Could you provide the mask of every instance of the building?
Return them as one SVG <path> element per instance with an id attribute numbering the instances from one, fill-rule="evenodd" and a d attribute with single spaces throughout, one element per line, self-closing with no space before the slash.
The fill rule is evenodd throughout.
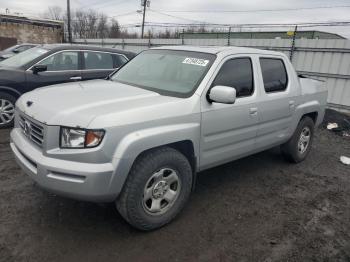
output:
<path id="1" fill-rule="evenodd" d="M 230 32 L 230 38 L 235 39 L 233 38 L 242 39 L 288 39 L 293 37 L 294 32 L 290 31 L 269 31 L 255 32 Z M 345 39 L 345 38 L 337 34 L 327 32 L 319 31 L 298 31 L 296 35 L 297 39 L 303 38 L 304 39 Z M 180 33 L 180 39 L 182 36 L 187 39 L 217 39 L 228 38 L 228 32 L 197 32 L 189 33 Z"/>
<path id="2" fill-rule="evenodd" d="M 63 35 L 64 25 L 63 21 L 59 21 L 24 17 L 22 16 L 4 14 L 0 14 L 0 50 L 4 49 L 10 46 L 21 43 L 35 43 L 39 44 L 50 43 L 61 43 L 63 40 Z"/>

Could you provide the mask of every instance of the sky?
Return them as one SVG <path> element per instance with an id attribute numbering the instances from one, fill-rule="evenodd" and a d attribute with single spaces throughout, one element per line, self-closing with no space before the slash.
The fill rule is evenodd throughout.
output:
<path id="1" fill-rule="evenodd" d="M 287 23 L 292 23 L 344 21 L 350 21 L 350 0 L 244 0 L 179 0 L 175 1 L 163 0 L 151 0 L 150 7 L 146 14 L 146 22 L 153 23 L 195 23 L 192 21 L 197 21 L 220 24 L 230 24 Z M 96 11 L 105 13 L 110 19 L 115 18 L 122 25 L 141 23 L 143 16 L 135 11 L 141 9 L 140 0 L 71 0 L 71 9 L 87 10 L 92 9 Z M 47 10 L 49 6 L 59 6 L 66 9 L 66 0 L 0 0 L 0 13 L 4 13 L 7 7 L 11 13 L 20 13 L 30 16 L 40 16 Z M 318 29 L 338 33 L 350 39 L 350 26 L 345 27 L 323 27 Z M 278 9 L 297 9 L 299 10 L 277 11 L 270 11 Z M 338 8 L 329 8 L 311 9 L 315 7 L 332 7 Z M 220 12 L 224 10 L 229 11 L 233 10 L 237 12 Z"/>

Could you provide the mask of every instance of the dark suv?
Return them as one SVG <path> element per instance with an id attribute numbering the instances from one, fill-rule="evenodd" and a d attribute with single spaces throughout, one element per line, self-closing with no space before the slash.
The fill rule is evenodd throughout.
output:
<path id="1" fill-rule="evenodd" d="M 66 82 L 104 78 L 131 59 L 136 55 L 133 53 L 110 48 L 104 48 L 88 46 L 59 44 L 43 45 L 32 48 L 17 55 L 0 62 L 0 128 L 5 127 L 10 127 L 13 123 L 15 102 L 23 93 L 34 90 L 36 88 Z"/>

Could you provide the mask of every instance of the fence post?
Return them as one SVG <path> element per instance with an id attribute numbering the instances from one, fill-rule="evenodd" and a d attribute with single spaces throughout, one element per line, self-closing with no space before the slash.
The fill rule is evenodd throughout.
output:
<path id="1" fill-rule="evenodd" d="M 297 27 L 296 25 L 293 33 L 292 43 L 290 51 L 290 61 L 292 62 L 293 57 L 295 49 L 295 44 L 297 31 Z"/>
<path id="2" fill-rule="evenodd" d="M 182 29 L 182 45 L 184 45 L 184 35 L 185 31 L 186 30 Z"/>
<path id="3" fill-rule="evenodd" d="M 151 48 L 151 44 L 152 46 L 151 41 L 151 34 L 149 34 L 148 43 L 148 48 Z"/>
<path id="4" fill-rule="evenodd" d="M 231 30 L 231 27 L 229 27 L 228 35 L 228 39 L 226 40 L 228 40 L 227 45 L 230 46 Z"/>
<path id="5" fill-rule="evenodd" d="M 125 42 L 123 37 L 122 42 L 122 48 L 124 51 L 125 47 Z"/>

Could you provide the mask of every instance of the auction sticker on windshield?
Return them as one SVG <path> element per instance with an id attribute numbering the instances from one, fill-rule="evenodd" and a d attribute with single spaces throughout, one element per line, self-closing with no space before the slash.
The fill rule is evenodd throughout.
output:
<path id="1" fill-rule="evenodd" d="M 183 62 L 181 63 L 187 64 L 201 66 L 205 67 L 209 62 L 209 60 L 200 59 L 194 58 L 185 58 Z"/>

